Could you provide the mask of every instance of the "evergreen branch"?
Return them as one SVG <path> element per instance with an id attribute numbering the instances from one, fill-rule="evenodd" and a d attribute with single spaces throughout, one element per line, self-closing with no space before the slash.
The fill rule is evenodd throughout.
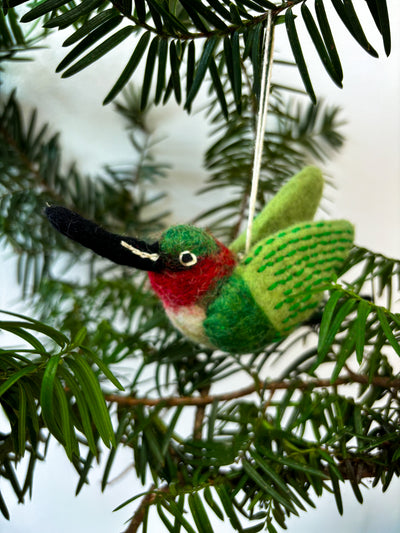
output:
<path id="1" fill-rule="evenodd" d="M 33 186 L 39 186 L 42 191 L 50 196 L 56 201 L 61 202 L 65 201 L 65 197 L 57 192 L 49 186 L 36 161 L 28 155 L 29 146 L 25 146 L 14 137 L 7 128 L 5 123 L 1 120 L 0 125 L 0 136 L 3 137 L 3 141 L 8 148 L 14 153 L 21 164 L 19 166 L 21 167 L 33 177 Z M 15 91 L 12 92 L 9 103 L 15 104 Z M 37 111 L 33 111 L 31 115 L 30 124 L 34 122 Z M 52 144 L 57 141 L 57 134 L 48 142 Z M 47 123 L 43 129 L 47 129 Z"/>
<path id="2" fill-rule="evenodd" d="M 270 114 L 275 120 L 268 123 L 264 144 L 264 156 L 262 160 L 258 199 L 258 208 L 262 209 L 271 197 L 289 176 L 308 162 L 310 157 L 318 161 L 323 161 L 334 152 L 340 149 L 344 141 L 340 129 L 343 123 L 340 119 L 340 109 L 323 106 L 319 103 L 315 107 L 310 104 L 302 105 L 291 100 L 285 101 L 281 90 L 274 85 L 270 100 Z M 241 98 L 245 110 L 241 114 L 236 110 L 229 109 L 229 122 L 225 120 L 223 113 L 218 113 L 213 120 L 212 143 L 207 150 L 204 157 L 204 165 L 210 174 L 206 185 L 198 192 L 205 193 L 217 188 L 229 187 L 230 199 L 225 205 L 221 203 L 196 217 L 195 222 L 207 220 L 207 224 L 213 232 L 231 241 L 241 228 L 242 222 L 245 218 L 250 191 L 254 132 L 253 103 L 253 98 L 246 90 L 246 95 Z M 225 226 L 225 220 L 229 220 L 229 225 Z M 232 188 L 234 192 L 232 201 Z"/>
<path id="3" fill-rule="evenodd" d="M 99 435 L 107 446 L 115 440 L 108 411 L 97 378 L 91 365 L 95 363 L 117 386 L 117 382 L 108 369 L 89 351 L 78 353 L 77 347 L 83 339 L 82 331 L 71 340 L 59 331 L 41 322 L 13 313 L 1 312 L 7 315 L 8 320 L 0 319 L 0 329 L 18 338 L 26 347 L 22 349 L 0 348 L 0 398 L 2 409 L 9 423 L 9 429 L 0 434 L 0 474 L 9 480 L 20 502 L 24 502 L 25 493 L 32 488 L 34 467 L 37 460 L 43 460 L 47 447 L 47 442 L 51 433 L 62 445 L 68 457 L 75 465 L 79 464 L 80 446 L 84 445 L 88 447 L 93 457 L 98 455 L 98 442 Z M 26 454 L 30 455 L 23 488 L 19 487 L 14 465 Z M 84 441 L 77 436 L 77 432 L 86 436 Z M 7 515 L 4 501 L 1 511 Z M 40 451 L 44 443 L 44 452 Z M 14 407 L 18 401 L 18 408 Z"/>
<path id="4" fill-rule="evenodd" d="M 177 38 L 182 41 L 203 40 L 207 40 L 216 37 L 221 38 L 233 35 L 237 30 L 243 31 L 254 27 L 261 23 L 265 23 L 269 14 L 265 13 L 246 21 L 242 20 L 240 24 L 236 23 L 237 24 L 225 25 L 222 29 L 221 27 L 211 30 L 211 29 L 204 31 L 191 31 L 187 28 L 185 28 L 171 32 L 164 26 L 159 28 L 150 25 L 146 22 L 132 15 L 127 16 L 128 19 L 133 22 L 136 26 L 152 33 L 162 38 Z M 274 16 L 279 13 L 280 13 L 281 9 L 271 9 Z M 117 0 L 113 2 L 113 5 L 120 11 Z M 185 9 L 190 9 L 190 2 L 185 3 Z M 296 4 L 304 0 L 295 0 Z M 213 15 L 212 11 L 210 11 L 209 16 Z"/>
<path id="5" fill-rule="evenodd" d="M 400 328 L 400 317 L 387 309 L 367 300 L 352 290 L 338 285 L 332 287 L 333 292 L 324 309 L 322 316 L 318 345 L 318 356 L 312 370 L 316 369 L 325 359 L 333 344 L 338 342 L 340 349 L 336 356 L 337 361 L 332 376 L 332 380 L 336 379 L 347 360 L 355 349 L 359 365 L 362 361 L 365 347 L 370 344 L 374 346 L 388 344 L 400 355 L 400 346 L 396 337 L 396 333 Z M 373 331 L 366 337 L 365 333 L 367 324 L 375 326 Z M 339 333 L 346 332 L 346 337 L 340 338 Z M 354 319 L 349 319 L 353 312 L 357 315 Z"/>
<path id="6" fill-rule="evenodd" d="M 25 343 L 26 349 L 0 349 L 0 396 L 11 431 L 0 435 L 0 474 L 9 482 L 20 501 L 32 485 L 34 465 L 47 430 L 58 439 L 79 474 L 78 492 L 87 480 L 100 441 L 132 447 L 137 475 L 144 485 L 150 472 L 154 484 L 141 500 L 126 533 L 135 533 L 154 504 L 168 530 L 212 531 L 206 511 L 212 510 L 218 518 L 228 517 L 234 529 L 241 531 L 240 515 L 256 522 L 253 531 L 285 525 L 286 516 L 304 510 L 312 489 L 319 497 L 331 484 L 340 513 L 342 509 L 339 481 L 349 478 L 358 501 L 363 499 L 358 485 L 363 478 L 373 476 L 385 489 L 399 472 L 399 378 L 385 353 L 391 347 L 400 354 L 398 335 L 400 317 L 390 310 L 400 262 L 355 246 L 342 270 L 355 276 L 354 282 L 338 287 L 313 322 L 320 329 L 319 348 L 298 349 L 313 327 L 311 320 L 297 335 L 241 359 L 197 348 L 172 331 L 141 278 L 118 270 L 118 277 L 94 275 L 90 283 L 70 283 L 47 275 L 42 281 L 36 308 L 54 327 L 16 316 L 0 325 Z M 308 0 L 273 3 L 266 0 L 186 0 L 179 2 L 136 0 L 133 14 L 131 0 L 113 0 L 114 8 L 99 0 L 46 0 L 36 3 L 24 20 L 41 16 L 47 27 L 74 28 L 64 45 L 75 45 L 58 68 L 68 75 L 88 66 L 135 32 L 141 32 L 127 65 L 107 99 L 111 99 L 128 81 L 142 60 L 145 64 L 141 94 L 133 106 L 119 106 L 141 137 L 133 139 L 140 163 L 134 168 L 106 169 L 106 179 L 88 180 L 73 169 L 66 173 L 60 170 L 61 150 L 56 137 L 47 138 L 45 126 L 38 129 L 34 113 L 25 124 L 14 96 L 1 111 L 0 206 L 3 239 L 12 244 L 20 259 L 19 270 L 21 280 L 32 267 L 29 254 L 43 253 L 44 273 L 54 248 L 65 250 L 39 217 L 43 202 L 60 200 L 111 228 L 144 232 L 145 221 L 151 231 L 160 227 L 158 216 L 142 221 L 141 211 L 155 199 L 146 197 L 142 183 L 163 175 L 163 168 L 153 162 L 144 111 L 155 82 L 155 103 L 167 101 L 171 94 L 189 110 L 203 85 L 209 84 L 213 94 L 207 106 L 214 129 L 213 144 L 207 154 L 208 191 L 234 186 L 237 196 L 227 204 L 210 209 L 206 216 L 218 218 L 219 231 L 239 231 L 246 209 L 260 74 L 261 40 L 266 13 L 271 9 L 276 25 L 286 16 L 292 44 L 306 84 L 311 88 L 302 43 L 296 30 L 301 14 L 310 37 L 327 73 L 340 86 L 343 74 L 330 23 L 321 0 L 315 0 L 315 15 Z M 268 129 L 258 203 L 262 206 L 288 176 L 309 158 L 322 161 L 343 143 L 336 112 L 310 106 L 298 112 L 284 102 L 279 83 L 274 84 L 270 105 L 276 123 Z M 291 358 L 281 378 L 271 381 L 254 380 L 250 386 L 222 394 L 210 394 L 210 386 L 240 370 L 255 378 L 273 358 Z M 365 34 L 351 0 L 331 2 L 352 36 L 369 54 L 376 55 Z M 368 8 L 381 35 L 386 54 L 390 52 L 390 29 L 386 1 L 366 0 Z M 10 9 L 5 27 L 0 17 L 0 55 L 4 41 L 11 51 L 22 44 L 19 22 Z M 123 389 L 109 369 L 133 356 L 140 361 L 132 376 L 121 370 L 127 396 L 107 392 L 109 385 Z M 185 406 L 195 407 L 194 427 L 177 434 Z M 24 485 L 20 486 L 14 464 L 26 453 L 30 458 Z M 316 377 L 312 369 L 322 362 L 333 366 L 330 380 Z M 147 375 L 153 376 L 148 390 L 159 397 L 134 397 Z M 116 453 L 115 447 L 109 453 L 101 485 L 105 489 Z M 358 384 L 355 400 L 342 392 L 345 385 Z M 387 308 L 376 305 L 374 296 L 387 293 Z M 363 372 L 354 373 L 349 359 L 354 354 Z M 361 296 L 367 282 L 373 284 L 371 300 Z M 113 430 L 106 401 L 118 423 Z M 0 510 L 8 518 L 8 511 L 0 494 Z M 125 21 L 129 25 L 114 34 L 114 28 Z M 22 4 L 21 0 L 8 0 L 4 6 Z M 164 408 L 171 408 L 167 422 Z M 33 266 L 37 279 L 38 264 Z"/>
<path id="7" fill-rule="evenodd" d="M 20 26 L 18 14 L 14 8 L 5 6 L 3 9 L 0 9 L 0 70 L 2 70 L 1 62 L 8 60 L 30 60 L 30 57 L 21 57 L 21 52 L 24 52 L 39 49 L 38 43 L 45 38 L 48 33 L 46 29 L 40 31 L 36 31 L 37 24 L 34 24 L 27 32 L 23 32 Z"/>
<path id="8" fill-rule="evenodd" d="M 266 21 L 269 13 L 265 12 L 257 16 L 252 16 L 245 20 L 228 25 L 219 23 L 220 19 L 214 14 L 213 10 L 205 7 L 199 2 L 192 5 L 181 2 L 184 10 L 188 10 L 189 16 L 192 11 L 201 10 L 197 13 L 208 18 L 214 22 L 215 29 L 211 29 L 199 31 L 190 31 L 190 23 L 183 24 L 167 7 L 150 0 L 146 0 L 149 5 L 149 12 L 144 14 L 141 18 L 125 11 L 118 0 L 110 0 L 114 7 L 119 12 L 127 19 L 133 23 L 135 28 L 145 30 L 162 38 L 176 38 L 183 41 L 230 36 L 239 30 L 243 31 Z M 48 0 L 39 6 L 35 6 L 22 17 L 21 22 L 29 22 L 49 13 L 55 13 L 45 25 L 47 28 L 58 27 L 62 29 L 77 21 L 81 18 L 80 12 L 86 10 L 89 14 L 95 9 L 89 6 L 81 8 L 81 4 L 77 7 L 73 7 L 61 15 L 57 15 L 56 10 L 62 7 L 67 8 L 66 0 Z M 289 6 L 299 3 L 301 0 L 296 0 L 274 8 L 272 3 L 266 11 L 271 10 L 274 17 Z M 152 26 L 147 21 L 147 14 L 151 14 L 153 18 L 157 15 L 165 23 Z M 76 10 L 76 14 L 70 14 Z"/>
<path id="9" fill-rule="evenodd" d="M 151 152 L 152 148 L 151 134 L 147 131 L 143 120 L 143 113 L 138 111 L 137 118 L 142 117 L 133 126 L 131 140 L 139 161 L 130 167 L 106 167 L 104 175 L 90 177 L 81 175 L 73 164 L 66 172 L 62 170 L 62 153 L 57 134 L 48 135 L 48 124 L 39 125 L 36 109 L 25 118 L 14 91 L 0 106 L 0 157 L 0 218 L 1 230 L 0 239 L 8 241 L 21 258 L 20 278 L 25 295 L 31 282 L 33 292 L 38 289 L 45 274 L 49 272 L 50 261 L 56 250 L 71 250 L 70 243 L 60 238 L 50 227 L 42 212 L 46 203 L 66 205 L 77 211 L 106 225 L 119 226 L 120 231 L 147 232 L 154 221 L 150 218 L 141 220 L 143 209 L 162 197 L 162 192 L 158 196 L 144 191 L 143 182 L 153 183 L 156 179 L 164 176 L 166 166 L 154 163 Z M 119 108 L 127 116 L 141 105 L 131 94 Z M 166 212 L 159 214 L 153 224 L 153 231 L 162 228 L 162 218 Z M 20 217 L 15 217 L 15 210 L 20 211 Z"/>
<path id="10" fill-rule="evenodd" d="M 159 493 L 165 493 L 169 490 L 167 486 L 155 490 L 155 485 L 153 484 L 143 498 L 139 506 L 135 512 L 130 522 L 128 527 L 124 533 L 136 533 L 143 522 L 148 508 L 150 506 L 154 503 Z"/>
<path id="11" fill-rule="evenodd" d="M 131 520 L 128 527 L 124 533 L 137 533 L 144 520 L 150 506 L 163 501 L 168 502 L 173 502 L 175 498 L 187 494 L 194 494 L 205 493 L 211 486 L 218 490 L 219 487 L 228 487 L 237 492 L 235 488 L 235 481 L 240 482 L 242 475 L 241 472 L 234 475 L 230 474 L 224 475 L 220 474 L 216 477 L 208 478 L 199 486 L 189 487 L 186 482 L 181 482 L 173 485 L 173 489 L 167 484 L 157 488 L 153 484 L 142 499 Z M 375 478 L 383 473 L 382 468 L 379 464 L 380 456 L 376 456 L 373 461 L 367 457 L 362 458 L 350 455 L 345 458 L 339 459 L 336 466 L 336 470 L 330 466 L 326 466 L 322 469 L 321 473 L 326 480 L 331 480 L 335 488 L 338 474 L 341 481 L 348 480 L 358 485 L 364 478 Z M 210 497 L 204 497 L 219 518 L 223 520 L 223 515 L 216 504 Z M 299 501 L 286 486 L 286 489 L 295 502 L 299 505 Z M 270 487 L 271 492 L 279 499 L 279 494 Z M 229 517 L 229 509 L 225 506 L 225 510 Z M 386 471 L 390 470 L 390 466 L 386 466 Z M 291 511 L 297 513 L 293 506 Z M 266 467 L 266 462 L 261 463 Z M 257 472 L 252 470 L 253 475 Z M 268 473 L 272 472 L 268 468 Z M 299 484 L 296 489 L 300 489 Z M 127 501 L 122 505 L 127 505 Z"/>
<path id="12" fill-rule="evenodd" d="M 99 59 L 134 33 L 143 33 L 147 41 L 152 41 L 152 46 L 135 45 L 131 58 L 104 101 L 109 102 L 130 79 L 143 55 L 146 62 L 143 101 L 147 98 L 151 83 L 149 76 L 157 59 L 160 63 L 164 63 L 165 46 L 169 43 L 173 76 L 167 85 L 157 82 L 157 102 L 167 100 L 174 88 L 176 102 L 182 102 L 179 87 L 186 76 L 188 90 L 184 107 L 190 111 L 192 102 L 204 82 L 210 83 L 219 97 L 221 107 L 227 117 L 221 82 L 221 72 L 216 68 L 215 59 L 222 53 L 222 69 L 227 71 L 231 80 L 237 110 L 243 110 L 241 91 L 243 82 L 239 67 L 247 61 L 252 63 L 254 71 L 252 95 L 258 95 L 261 56 L 260 35 L 270 12 L 275 26 L 285 17 L 287 31 L 294 56 L 307 91 L 315 104 L 316 100 L 296 27 L 294 10 L 301 2 L 301 12 L 308 31 L 323 65 L 333 81 L 341 87 L 343 75 L 339 57 L 325 10 L 321 1 L 315 2 L 316 14 L 312 14 L 305 1 L 296 0 L 278 5 L 267 1 L 259 3 L 252 1 L 231 3 L 228 11 L 223 0 L 214 0 L 209 8 L 199 0 L 184 0 L 171 4 L 150 0 L 136 1 L 136 10 L 132 14 L 132 4 L 114 0 L 112 8 L 96 13 L 98 9 L 104 9 L 107 2 L 100 0 L 84 0 L 78 5 L 68 4 L 67 0 L 46 0 L 36 5 L 21 18 L 24 23 L 45 16 L 45 27 L 63 29 L 72 25 L 79 27 L 65 42 L 64 46 L 80 41 L 58 66 L 57 71 L 63 70 L 81 54 L 86 53 L 64 72 L 62 76 L 66 77 L 76 73 Z M 355 9 L 350 0 L 344 4 L 339 0 L 332 0 L 334 7 L 343 23 L 359 44 L 371 55 L 378 56 L 365 35 Z M 386 53 L 390 53 L 390 29 L 386 1 L 382 1 L 378 9 L 369 2 L 369 8 L 381 34 Z M 184 57 L 186 43 L 190 43 L 191 57 L 198 55 L 198 61 L 184 73 L 178 71 Z M 110 36 L 106 36 L 124 20 L 130 23 Z M 205 42 L 200 53 L 194 54 L 195 44 L 198 40 Z M 90 47 L 103 38 L 102 42 L 89 52 Z"/>
<path id="13" fill-rule="evenodd" d="M 287 390 L 309 390 L 317 388 L 329 388 L 356 383 L 366 385 L 366 384 L 387 389 L 400 390 L 400 379 L 396 379 L 379 376 L 375 376 L 371 379 L 368 375 L 356 374 L 352 372 L 350 376 L 337 378 L 334 382 L 329 379 L 311 379 L 306 381 L 294 380 L 272 381 L 260 382 L 256 385 L 252 385 L 238 390 L 223 394 L 209 395 L 204 395 L 197 397 L 180 397 L 146 398 L 129 397 L 111 394 L 105 395 L 106 401 L 123 406 L 132 407 L 140 405 L 151 406 L 163 406 L 167 407 L 178 406 L 203 406 L 211 404 L 215 402 L 224 402 L 248 396 L 254 393 L 258 393 L 266 391 Z"/>

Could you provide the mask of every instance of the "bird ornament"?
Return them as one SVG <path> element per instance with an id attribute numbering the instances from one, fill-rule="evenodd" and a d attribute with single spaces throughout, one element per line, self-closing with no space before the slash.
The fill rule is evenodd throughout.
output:
<path id="1" fill-rule="evenodd" d="M 50 206 L 44 211 L 52 225 L 61 233 L 115 263 L 147 271 L 152 288 L 159 298 L 171 322 L 181 333 L 192 341 L 208 347 L 238 354 L 258 352 L 268 344 L 285 338 L 300 324 L 309 319 L 321 302 L 326 284 L 334 280 L 352 245 L 354 234 L 353 226 L 345 220 L 312 221 L 322 196 L 323 178 L 319 169 L 310 165 L 290 179 L 253 221 L 250 250 L 245 254 L 245 232 L 227 247 L 208 232 L 192 225 L 175 225 L 164 231 L 158 241 L 149 243 L 136 238 L 110 233 L 98 225 L 61 206 Z"/>

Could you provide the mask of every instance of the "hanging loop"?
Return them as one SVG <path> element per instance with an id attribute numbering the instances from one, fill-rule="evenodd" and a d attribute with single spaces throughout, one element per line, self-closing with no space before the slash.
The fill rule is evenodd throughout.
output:
<path id="1" fill-rule="evenodd" d="M 247 255 L 251 246 L 251 241 L 252 227 L 255 211 L 262 158 L 263 146 L 267 115 L 269 95 L 270 95 L 272 66 L 273 60 L 273 41 L 274 39 L 272 19 L 272 10 L 268 11 L 267 23 L 264 30 L 262 70 L 259 104 L 257 116 L 256 136 L 255 141 L 253 165 L 251 189 L 246 234 L 245 254 Z"/>

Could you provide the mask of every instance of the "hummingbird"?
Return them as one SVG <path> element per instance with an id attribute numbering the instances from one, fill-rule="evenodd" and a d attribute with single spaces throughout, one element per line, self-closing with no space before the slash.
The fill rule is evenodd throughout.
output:
<path id="1" fill-rule="evenodd" d="M 52 225 L 62 234 L 115 263 L 146 271 L 152 288 L 161 301 L 167 315 L 175 328 L 192 341 L 206 347 L 239 354 L 250 353 L 261 350 L 270 343 L 282 340 L 298 326 L 310 318 L 322 301 L 324 289 L 334 280 L 352 245 L 354 236 L 353 226 L 345 220 L 312 221 L 322 196 L 323 180 L 321 170 L 310 165 L 290 179 L 253 221 L 250 250 L 245 254 L 245 231 L 227 247 L 207 231 L 192 225 L 174 225 L 163 232 L 159 240 L 152 242 L 112 233 L 63 206 L 48 206 L 45 212 Z"/>

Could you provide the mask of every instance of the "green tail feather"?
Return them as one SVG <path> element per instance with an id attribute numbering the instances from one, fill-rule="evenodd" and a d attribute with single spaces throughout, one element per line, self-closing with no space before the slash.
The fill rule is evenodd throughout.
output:
<path id="1" fill-rule="evenodd" d="M 317 168 L 312 166 L 308 166 L 292 178 L 280 190 L 264 209 L 255 219 L 253 223 L 252 234 L 252 244 L 272 234 L 297 223 L 308 221 L 313 219 L 321 199 L 323 187 L 323 179 L 321 171 Z M 237 253 L 243 251 L 245 247 L 246 235 L 244 231 L 230 246 L 230 249 Z"/>

